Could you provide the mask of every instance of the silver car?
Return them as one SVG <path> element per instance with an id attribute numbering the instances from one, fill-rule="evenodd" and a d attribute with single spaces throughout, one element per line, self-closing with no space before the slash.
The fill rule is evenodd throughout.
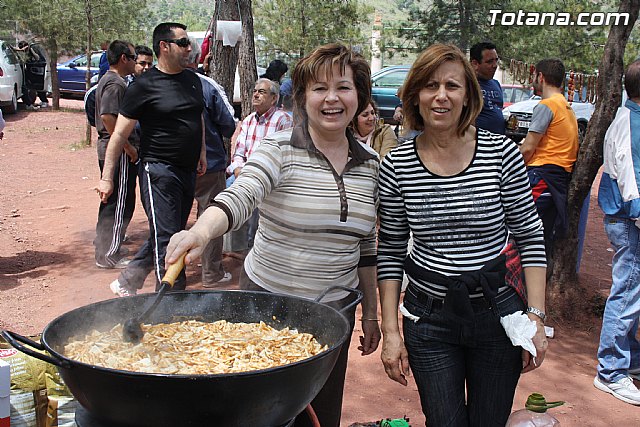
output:
<path id="1" fill-rule="evenodd" d="M 526 136 L 531 122 L 534 107 L 540 102 L 541 98 L 534 95 L 531 99 L 515 103 L 503 109 L 503 116 L 506 122 L 506 135 L 516 142 L 523 140 Z M 571 106 L 576 116 L 578 123 L 578 131 L 580 143 L 582 141 L 586 132 L 588 122 L 593 114 L 595 107 L 593 104 L 586 102 L 572 102 Z"/>
<path id="2" fill-rule="evenodd" d="M 0 106 L 5 114 L 10 114 L 16 112 L 18 99 L 22 96 L 23 81 L 24 77 L 22 66 L 17 56 L 10 46 L 10 43 L 0 39 Z"/>

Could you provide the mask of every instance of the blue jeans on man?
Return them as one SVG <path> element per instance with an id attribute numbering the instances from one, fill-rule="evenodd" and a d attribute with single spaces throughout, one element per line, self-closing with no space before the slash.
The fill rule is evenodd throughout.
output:
<path id="1" fill-rule="evenodd" d="M 604 219 L 605 230 L 614 250 L 612 266 L 612 282 L 611 291 L 606 303 L 598 353 L 598 375 L 607 382 L 616 382 L 627 376 L 629 370 L 640 370 L 640 343 L 636 337 L 639 325 L 640 309 L 640 230 L 636 225 L 634 220 L 614 217 L 606 215 Z"/>

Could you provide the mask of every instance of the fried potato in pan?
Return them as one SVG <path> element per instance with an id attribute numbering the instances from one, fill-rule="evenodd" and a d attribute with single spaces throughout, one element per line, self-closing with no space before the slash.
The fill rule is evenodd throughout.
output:
<path id="1" fill-rule="evenodd" d="M 118 324 L 107 332 L 93 331 L 83 338 L 78 336 L 64 347 L 64 355 L 71 359 L 93 365 L 120 370 L 148 373 L 190 375 L 204 375 L 234 373 L 277 367 L 306 359 L 327 350 L 327 346 L 321 346 L 312 335 L 287 328 L 277 330 L 263 322 L 257 323 L 231 323 L 224 320 L 209 323 L 193 320 L 167 324 L 141 325 L 145 335 L 139 344 L 126 343 L 122 337 L 122 325 Z"/>

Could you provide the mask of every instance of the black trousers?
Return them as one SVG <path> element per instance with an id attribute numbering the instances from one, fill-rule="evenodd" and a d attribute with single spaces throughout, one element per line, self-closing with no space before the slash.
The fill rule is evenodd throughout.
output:
<path id="1" fill-rule="evenodd" d="M 124 152 L 120 157 L 114 173 L 113 180 L 114 190 L 106 203 L 100 203 L 96 228 L 96 237 L 94 241 L 95 251 L 95 260 L 101 264 L 113 266 L 121 258 L 119 251 L 126 231 L 134 212 L 136 197 L 135 193 L 137 170 L 137 165 L 130 162 L 128 157 Z M 104 161 L 99 159 L 99 166 L 102 173 L 104 166 Z"/>
<path id="2" fill-rule="evenodd" d="M 157 162 L 146 162 L 141 164 L 139 173 L 142 203 L 148 218 L 150 235 L 148 239 L 136 254 L 127 267 L 120 275 L 118 279 L 121 285 L 132 290 L 141 289 L 148 274 L 153 271 L 156 278 L 156 291 L 160 286 L 160 282 L 165 272 L 165 258 L 167 246 L 172 235 L 185 229 L 194 198 L 196 171 L 190 172 L 171 165 Z M 186 277 L 184 269 L 178 277 L 172 289 L 177 290 L 184 290 L 186 286 Z"/>
<path id="3" fill-rule="evenodd" d="M 350 333 L 348 338 L 341 348 L 337 361 L 326 382 L 318 394 L 311 403 L 313 409 L 317 416 L 322 427 L 340 427 L 344 386 L 348 361 L 351 334 L 354 329 L 356 306 L 343 313 L 350 323 Z M 266 291 L 250 279 L 247 275 L 243 266 L 239 280 L 240 289 L 254 291 Z M 334 308 L 339 310 L 348 305 L 356 299 L 353 295 L 349 296 L 340 300 L 326 303 Z M 297 416 L 294 425 L 296 427 L 311 427 L 312 425 L 305 412 Z"/>

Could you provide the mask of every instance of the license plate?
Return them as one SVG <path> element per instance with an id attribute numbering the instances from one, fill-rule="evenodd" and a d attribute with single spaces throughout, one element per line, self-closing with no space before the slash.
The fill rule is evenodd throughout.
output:
<path id="1" fill-rule="evenodd" d="M 518 127 L 523 128 L 524 128 L 528 129 L 530 126 L 530 122 L 528 121 L 518 121 Z"/>

